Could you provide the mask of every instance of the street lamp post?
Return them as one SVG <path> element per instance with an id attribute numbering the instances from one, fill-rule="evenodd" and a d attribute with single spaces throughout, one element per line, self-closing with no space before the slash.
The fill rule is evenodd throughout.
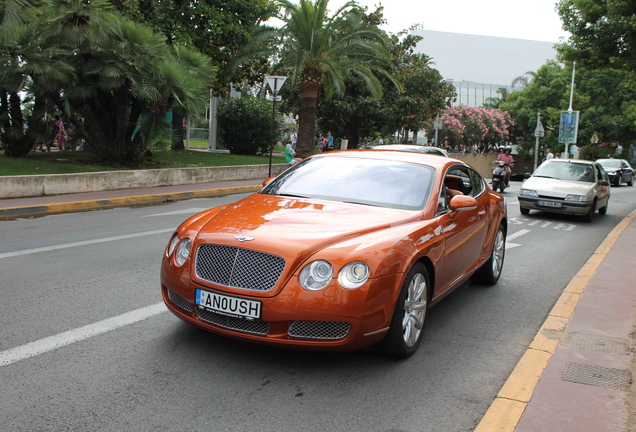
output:
<path id="1" fill-rule="evenodd" d="M 270 143 L 269 162 L 269 166 L 268 177 L 272 177 L 272 158 L 273 150 L 275 143 L 275 112 L 276 102 L 283 99 L 279 96 L 277 94 L 287 78 L 283 76 L 268 76 L 266 78 L 273 95 L 271 99 L 273 103 L 272 110 L 272 117 L 270 135 L 271 140 Z"/>

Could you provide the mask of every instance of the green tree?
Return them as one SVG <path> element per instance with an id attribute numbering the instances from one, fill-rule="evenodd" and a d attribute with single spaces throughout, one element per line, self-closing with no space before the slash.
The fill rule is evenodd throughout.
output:
<path id="1" fill-rule="evenodd" d="M 563 29 L 571 33 L 567 41 L 559 44 L 558 50 L 566 60 L 575 60 L 585 67 L 592 69 L 603 69 L 610 68 L 632 72 L 636 72 L 636 3 L 632 0 L 560 0 L 557 6 L 557 10 L 563 23 Z"/>
<path id="2" fill-rule="evenodd" d="M 136 21 L 149 26 L 163 35 L 168 45 L 180 44 L 191 47 L 208 56 L 218 72 L 215 80 L 211 85 L 216 95 L 227 94 L 230 83 L 240 83 L 250 85 L 263 80 L 265 74 L 271 67 L 266 55 L 240 55 L 248 48 L 252 51 L 258 47 L 252 36 L 255 29 L 276 12 L 276 5 L 269 0 L 201 0 L 190 2 L 178 0 L 112 0 L 116 7 L 126 15 Z M 173 149 L 184 150 L 184 131 L 182 125 L 183 116 L 177 105 L 173 119 Z M 256 54 L 263 54 L 261 48 Z"/>
<path id="3" fill-rule="evenodd" d="M 298 142 L 297 153 L 301 158 L 313 154 L 318 92 L 324 82 L 325 97 L 344 94 L 346 86 L 345 81 L 352 74 L 358 76 L 365 84 L 373 96 L 377 98 L 381 97 L 383 89 L 376 74 L 385 72 L 377 64 L 390 60 L 385 34 L 376 27 L 366 24 L 362 19 L 361 10 L 355 2 L 348 2 L 335 12 L 332 16 L 328 16 L 328 0 L 318 0 L 314 3 L 308 0 L 300 0 L 298 4 L 285 0 L 281 0 L 280 5 L 284 8 L 280 16 L 284 23 L 280 31 L 283 38 L 283 59 L 293 59 L 292 69 L 293 73 L 291 85 L 300 85 L 300 101 Z"/>
<path id="4" fill-rule="evenodd" d="M 603 144 L 620 143 L 625 147 L 629 144 L 636 132 L 636 93 L 629 87 L 626 73 L 615 70 L 600 71 L 577 67 L 576 76 L 576 85 L 573 104 L 574 109 L 580 112 L 577 146 L 591 145 L 591 140 L 595 132 Z M 569 103 L 571 75 L 572 71 L 571 66 L 565 67 L 555 62 L 548 62 L 537 71 L 534 79 L 529 86 L 518 92 L 511 93 L 505 103 L 500 104 L 500 108 L 509 112 L 516 122 L 521 145 L 528 156 L 534 149 L 534 130 L 536 126 L 537 113 L 541 114 L 544 127 L 546 131 L 545 136 L 540 141 L 542 155 L 545 148 L 549 147 L 558 152 L 562 152 L 564 148 L 563 144 L 558 143 L 558 136 L 561 111 L 567 110 Z"/>
<path id="5" fill-rule="evenodd" d="M 34 118 L 41 117 L 43 102 L 50 101 L 72 121 L 86 140 L 88 146 L 105 160 L 131 165 L 138 164 L 157 135 L 164 126 L 164 117 L 168 107 L 174 104 L 185 112 L 196 109 L 198 103 L 208 99 L 206 89 L 213 70 L 205 56 L 178 45 L 168 48 L 160 37 L 149 29 L 113 13 L 108 2 L 101 0 L 86 2 L 74 0 L 56 0 L 32 6 L 32 19 L 20 27 L 6 43 L 3 50 L 3 67 L 15 71 L 11 79 L 21 78 L 23 83 L 11 89 L 19 94 L 26 82 L 35 95 Z M 17 156 L 24 155 L 31 148 L 25 145 L 16 146 L 16 151 L 10 150 L 8 155 Z M 12 114 L 10 132 L 14 135 L 19 119 Z M 33 125 L 28 123 L 25 136 L 35 135 Z M 0 89 L 10 83 L 3 74 L 0 78 Z"/>

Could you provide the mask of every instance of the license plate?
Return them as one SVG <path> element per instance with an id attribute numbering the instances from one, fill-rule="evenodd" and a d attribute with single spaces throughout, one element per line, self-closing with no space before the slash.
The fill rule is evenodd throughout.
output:
<path id="1" fill-rule="evenodd" d="M 555 208 L 560 208 L 562 207 L 562 203 L 558 202 L 544 201 L 539 201 L 536 203 L 540 206 L 550 207 Z"/>
<path id="2" fill-rule="evenodd" d="M 249 319 L 260 319 L 262 306 L 260 301 L 256 301 L 240 298 L 233 297 L 206 291 L 200 289 L 196 289 L 195 303 L 200 306 L 206 309 L 230 316 Z"/>

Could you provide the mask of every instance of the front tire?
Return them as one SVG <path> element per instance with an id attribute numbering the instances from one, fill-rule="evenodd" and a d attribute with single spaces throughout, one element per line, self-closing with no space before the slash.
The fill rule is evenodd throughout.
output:
<path id="1" fill-rule="evenodd" d="M 596 209 L 596 204 L 597 202 L 595 198 L 592 204 L 592 205 L 587 213 L 583 216 L 583 220 L 586 222 L 592 222 L 594 213 Z"/>
<path id="2" fill-rule="evenodd" d="M 530 209 L 525 208 L 521 207 L 520 208 L 520 213 L 523 215 L 528 215 L 530 213 Z"/>
<path id="3" fill-rule="evenodd" d="M 410 270 L 401 288 L 396 304 L 388 333 L 382 344 L 382 349 L 387 353 L 395 357 L 404 358 L 411 356 L 417 349 L 421 341 L 429 305 L 429 292 L 430 286 L 428 273 L 426 267 L 421 263 L 417 263 Z"/>
<path id="4" fill-rule="evenodd" d="M 604 215 L 606 214 L 608 209 L 609 203 L 609 197 L 605 205 L 605 206 L 598 209 L 599 213 L 599 214 Z"/>
<path id="5" fill-rule="evenodd" d="M 480 269 L 471 276 L 471 280 L 475 282 L 487 285 L 495 285 L 498 281 L 502 272 L 505 254 L 505 230 L 503 225 L 500 225 L 496 233 L 491 254 L 488 260 L 484 263 Z"/>

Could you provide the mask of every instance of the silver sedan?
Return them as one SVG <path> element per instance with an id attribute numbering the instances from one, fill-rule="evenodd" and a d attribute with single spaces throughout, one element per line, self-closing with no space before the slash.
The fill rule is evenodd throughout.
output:
<path id="1" fill-rule="evenodd" d="M 583 216 L 584 220 L 590 222 L 595 211 L 598 210 L 600 214 L 605 214 L 608 208 L 610 193 L 610 185 L 608 177 L 602 166 L 595 162 L 580 160 L 550 159 L 539 166 L 535 172 L 522 185 L 519 195 L 520 212 L 525 215 L 529 214 L 531 210 L 535 210 Z"/>

